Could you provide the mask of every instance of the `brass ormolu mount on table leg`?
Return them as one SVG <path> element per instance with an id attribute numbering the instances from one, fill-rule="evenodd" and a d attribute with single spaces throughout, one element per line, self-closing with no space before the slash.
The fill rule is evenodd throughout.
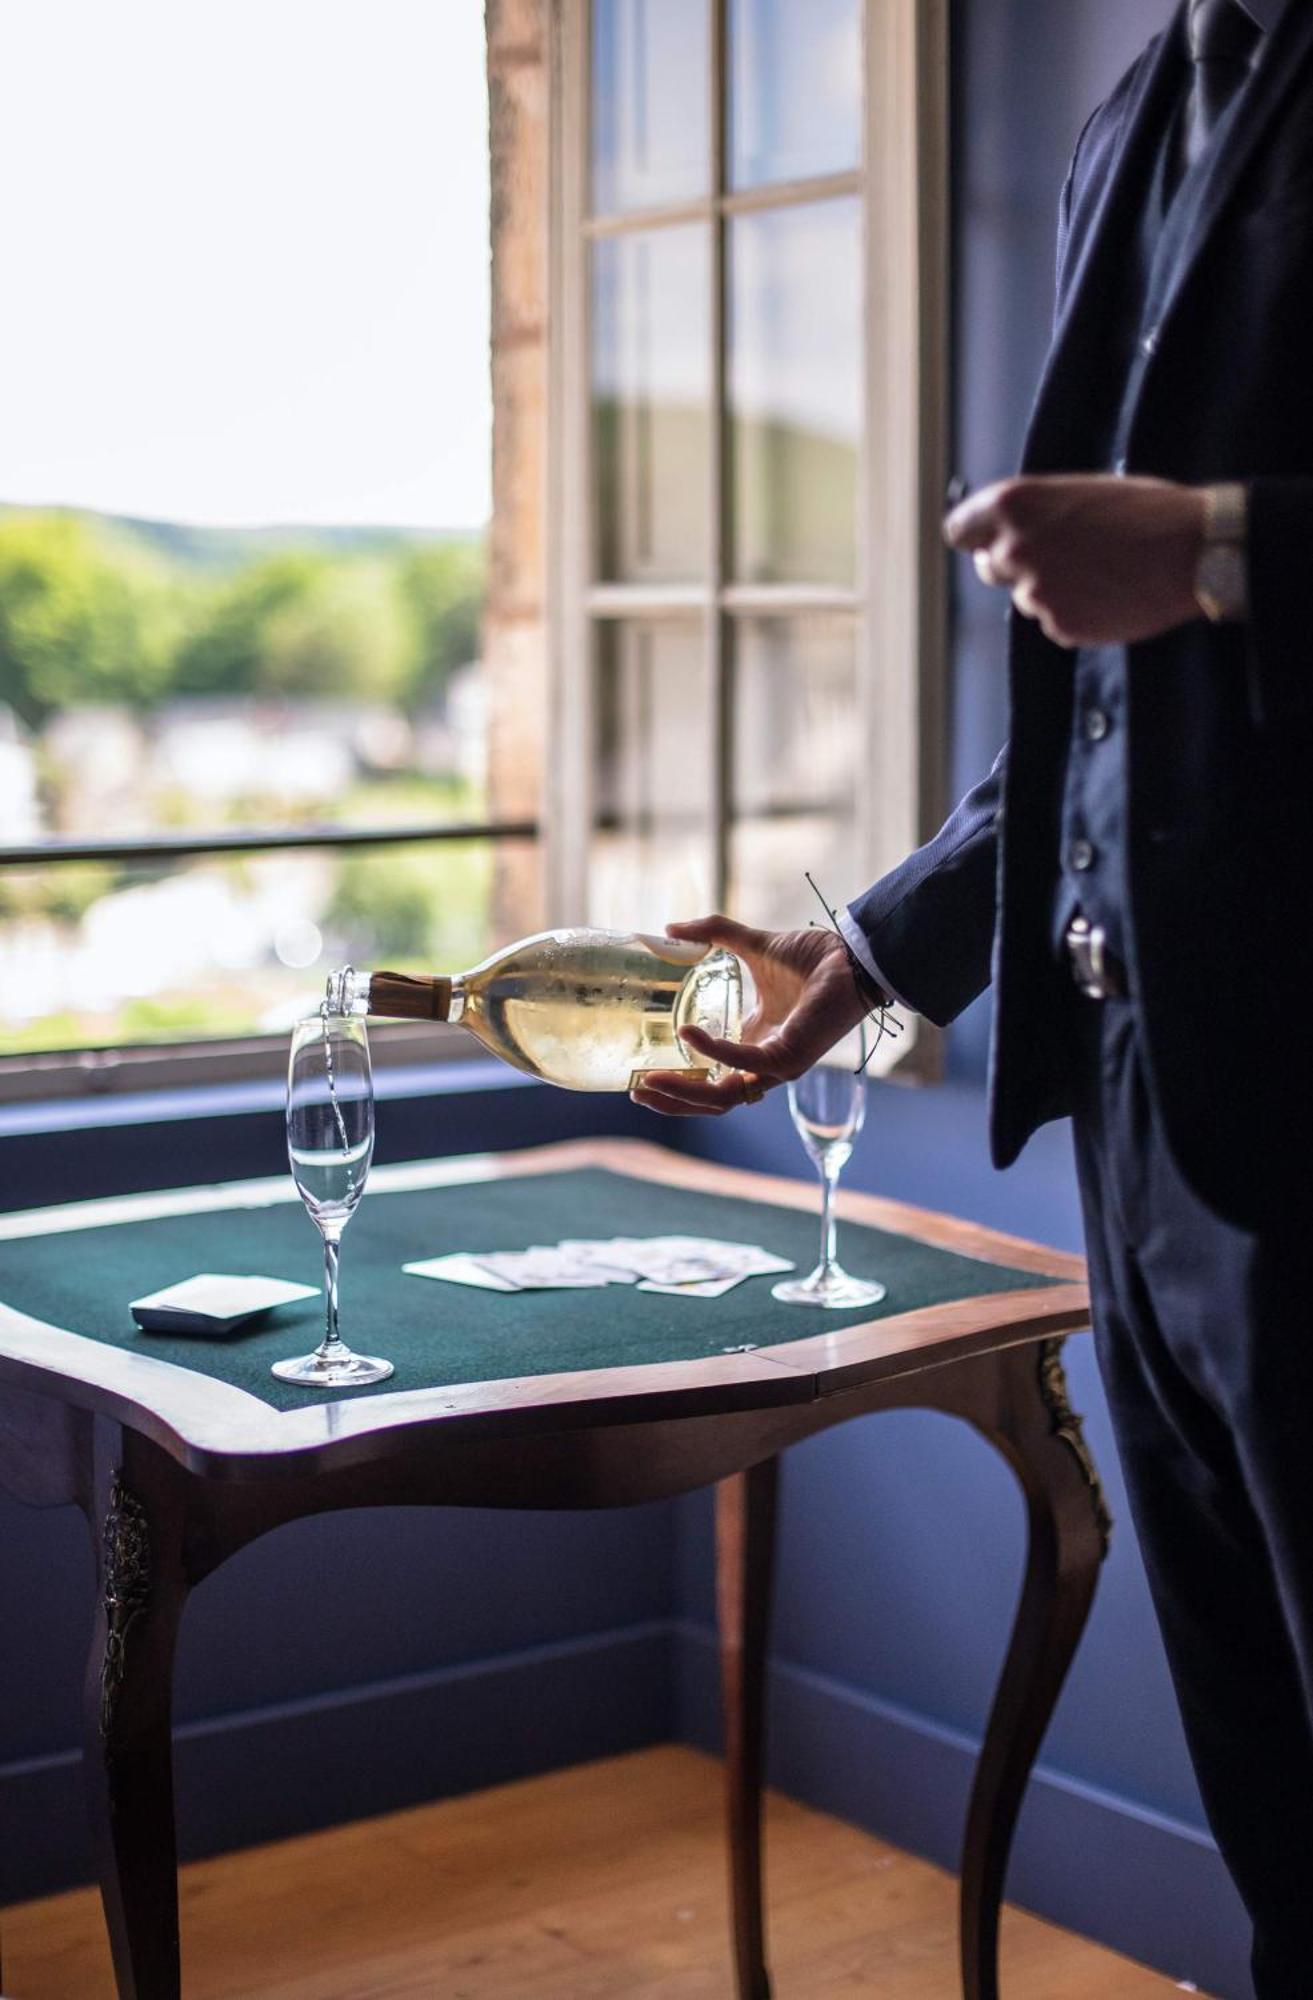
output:
<path id="1" fill-rule="evenodd" d="M 100 1729 L 107 1760 L 114 1755 L 115 1713 L 125 1677 L 127 1636 L 131 1628 L 146 1608 L 150 1593 L 150 1541 L 145 1510 L 123 1482 L 120 1472 L 112 1478 L 109 1507 L 103 1525 L 103 1607 L 106 1621 L 105 1642 L 101 1674 Z"/>
<path id="2" fill-rule="evenodd" d="M 171 1729 L 172 1675 L 177 1632 L 189 1586 L 183 1555 L 187 1516 L 183 1480 L 164 1452 L 139 1435 L 104 1424 L 98 1426 L 94 1461 L 84 1485 L 98 1568 L 97 1602 L 84 1691 L 83 1747 L 93 1839 L 119 2000 L 181 2000 Z"/>
<path id="3" fill-rule="evenodd" d="M 1105 1556 L 1110 1548 L 1113 1523 L 1095 1461 L 1084 1435 L 1083 1420 L 1071 1405 L 1063 1357 L 1066 1335 L 1045 1340 L 1039 1344 L 1039 1372 L 1040 1394 L 1052 1420 L 1054 1436 L 1062 1440 L 1074 1454 L 1087 1484 Z"/>

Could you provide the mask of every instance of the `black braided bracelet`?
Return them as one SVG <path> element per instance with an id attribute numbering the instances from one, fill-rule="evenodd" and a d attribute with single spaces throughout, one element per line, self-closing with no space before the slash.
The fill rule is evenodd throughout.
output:
<path id="1" fill-rule="evenodd" d="M 843 946 L 855 987 L 865 1015 L 874 1021 L 874 1037 L 869 1049 L 865 1049 L 858 1070 L 867 1068 L 880 1043 L 886 1036 L 895 1037 L 902 1033 L 902 1024 L 892 1013 L 893 1000 L 871 976 L 853 949 L 841 927 L 836 910 L 828 903 L 809 872 L 805 872 L 805 878 L 825 912 L 833 932 Z"/>

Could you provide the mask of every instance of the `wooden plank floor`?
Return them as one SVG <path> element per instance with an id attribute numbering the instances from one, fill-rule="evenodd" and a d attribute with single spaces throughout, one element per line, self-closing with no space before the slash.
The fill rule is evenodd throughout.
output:
<path id="1" fill-rule="evenodd" d="M 730 1993 L 718 1764 L 688 1749 L 669 1746 L 187 1867 L 181 1876 L 186 2000 L 727 2000 Z M 948 1876 L 832 1819 L 772 1796 L 768 1824 L 769 1907 L 776 2000 L 820 2000 L 869 1994 L 884 2000 L 952 2000 L 956 1993 L 953 1881 Z M 81 1891 L 1 1912 L 5 2000 L 113 2000 L 97 1897 Z M 1147 2000 L 1177 1991 L 1172 1982 L 1020 1912 L 1009 1911 L 1003 1928 L 1005 2000 Z"/>

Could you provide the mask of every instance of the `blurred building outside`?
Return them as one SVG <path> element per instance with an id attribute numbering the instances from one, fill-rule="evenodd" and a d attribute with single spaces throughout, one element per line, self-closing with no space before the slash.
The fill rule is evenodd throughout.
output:
<path id="1" fill-rule="evenodd" d="M 471 660 L 452 672 L 441 696 L 409 716 L 385 704 L 303 698 L 270 703 L 235 696 L 178 698 L 145 715 L 103 704 L 60 711 L 41 729 L 29 731 L 7 709 L 0 712 L 0 838 L 19 846 L 53 833 L 93 840 L 112 827 L 117 838 L 167 829 L 185 801 L 186 822 L 211 829 L 248 823 L 253 807 L 268 824 L 335 818 L 354 793 L 377 819 L 398 806 L 417 819 L 416 789 L 430 808 L 446 799 L 479 818 L 486 787 L 487 701 L 481 662 Z M 326 951 L 348 947 L 335 901 L 344 864 L 328 853 L 311 853 L 246 863 L 198 860 L 160 874 L 158 879 L 103 887 L 98 863 L 66 866 L 0 880 L 0 981 L 6 994 L 6 1033 L 16 1038 L 44 1020 L 83 1021 L 89 1032 L 112 1035 L 120 1004 L 214 987 L 215 979 L 249 989 L 253 1031 L 280 1031 L 303 1005 L 308 987 L 281 976 L 321 967 Z M 171 1019 L 175 1033 L 189 1029 L 185 999 Z"/>

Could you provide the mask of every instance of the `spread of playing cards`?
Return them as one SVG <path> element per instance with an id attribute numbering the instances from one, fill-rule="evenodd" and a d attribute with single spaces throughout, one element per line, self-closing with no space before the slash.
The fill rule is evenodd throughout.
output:
<path id="1" fill-rule="evenodd" d="M 696 1298 L 718 1298 L 747 1278 L 792 1270 L 793 1264 L 757 1246 L 688 1236 L 664 1236 L 651 1238 L 565 1239 L 555 1245 L 537 1245 L 517 1251 L 462 1252 L 404 1265 L 406 1273 L 503 1292 L 549 1289 L 591 1289 L 614 1284 L 635 1285 L 641 1291 Z"/>

